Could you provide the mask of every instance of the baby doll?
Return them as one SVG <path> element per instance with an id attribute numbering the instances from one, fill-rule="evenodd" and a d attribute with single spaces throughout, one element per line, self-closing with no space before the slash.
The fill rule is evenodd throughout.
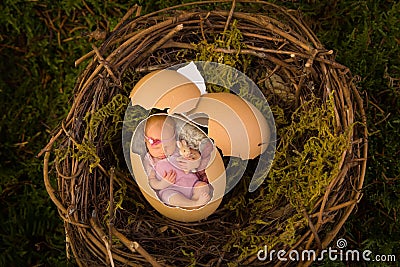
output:
<path id="1" fill-rule="evenodd" d="M 164 203 L 172 206 L 185 207 L 198 207 L 206 204 L 211 198 L 211 186 L 207 183 L 199 180 L 197 176 L 191 172 L 186 172 L 179 168 L 179 164 L 178 159 L 180 155 L 177 147 L 175 129 L 176 125 L 174 120 L 166 115 L 154 115 L 147 119 L 144 132 L 146 145 L 148 152 L 144 159 L 144 165 L 149 178 L 149 184 L 157 193 L 159 197 Z"/>

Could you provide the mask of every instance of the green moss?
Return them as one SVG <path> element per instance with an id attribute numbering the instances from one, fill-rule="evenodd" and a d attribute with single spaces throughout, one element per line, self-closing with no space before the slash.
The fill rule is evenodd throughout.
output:
<path id="1" fill-rule="evenodd" d="M 246 47 L 243 42 L 243 37 L 241 32 L 238 28 L 236 19 L 231 24 L 229 29 L 222 33 L 209 37 L 210 41 L 206 39 L 197 44 L 193 44 L 196 46 L 196 61 L 202 61 L 215 62 L 227 65 L 245 72 L 251 63 L 251 56 L 240 54 L 240 51 Z M 219 77 L 212 77 L 216 84 L 209 85 L 207 89 L 210 92 L 229 92 L 229 88 L 231 88 L 235 85 L 231 82 L 240 83 L 233 77 L 234 73 L 234 69 L 225 68 L 220 76 L 219 74 L 220 80 L 214 80 Z M 220 86 L 214 85 L 219 84 Z M 205 77 L 206 81 L 207 77 Z"/>
<path id="2" fill-rule="evenodd" d="M 91 173 L 94 168 L 97 167 L 100 162 L 100 159 L 96 152 L 96 148 L 92 142 L 84 142 L 80 144 L 75 144 L 76 146 L 77 152 L 73 154 L 72 153 L 72 157 L 77 159 L 79 161 L 83 160 L 88 161 L 89 161 L 89 172 Z"/>
<path id="3" fill-rule="evenodd" d="M 106 132 L 101 136 L 105 142 L 105 144 L 109 146 L 114 156 L 117 165 L 119 165 L 119 157 L 113 145 L 113 141 L 117 135 L 118 138 L 123 126 L 123 115 L 127 107 L 130 100 L 127 96 L 120 94 L 116 94 L 111 100 L 111 101 L 100 108 L 93 113 L 89 112 L 86 114 L 85 119 L 87 126 L 85 130 L 85 136 L 87 139 L 90 135 L 91 140 L 95 140 L 99 131 L 99 126 L 103 123 L 110 121 L 107 125 L 111 125 L 111 127 L 106 127 L 102 130 Z"/>
<path id="4" fill-rule="evenodd" d="M 107 133 L 105 136 L 107 140 L 115 136 L 122 128 L 122 124 L 121 115 L 126 109 L 127 105 L 129 102 L 129 98 L 121 94 L 117 94 L 112 98 L 110 102 L 100 108 L 93 113 L 89 112 L 85 115 L 85 120 L 87 124 L 87 131 L 85 135 L 87 137 L 89 134 L 92 139 L 95 139 L 98 133 L 98 129 L 100 124 L 106 120 L 111 119 L 113 127 L 111 129 L 107 129 Z"/>
<path id="5" fill-rule="evenodd" d="M 129 102 L 129 98 L 121 94 L 116 94 L 111 100 L 111 101 L 93 112 L 88 112 L 84 119 L 87 125 L 85 129 L 84 139 L 81 144 L 75 142 L 75 149 L 73 152 L 70 148 L 64 149 L 55 149 L 57 159 L 56 160 L 57 162 L 61 162 L 67 157 L 71 157 L 76 159 L 79 161 L 89 161 L 89 171 L 92 172 L 95 167 L 97 167 L 100 162 L 100 158 L 98 154 L 93 140 L 95 140 L 99 132 L 100 126 L 109 119 L 111 127 L 104 127 L 103 131 L 105 131 L 102 137 L 114 155 L 115 160 L 119 163 L 119 158 L 113 147 L 113 139 L 121 133 L 123 122 L 123 115 Z"/>
<path id="6" fill-rule="evenodd" d="M 326 187 L 339 172 L 339 163 L 342 154 L 348 147 L 347 133 L 339 134 L 335 132 L 335 119 L 333 100 L 321 105 L 318 100 L 315 98 L 304 104 L 292 114 L 292 123 L 282 128 L 278 128 L 278 136 L 281 140 L 278 144 L 273 165 L 268 176 L 268 191 L 266 196 L 272 206 L 282 195 L 299 211 L 305 209 L 311 209 L 317 200 L 324 192 Z"/>

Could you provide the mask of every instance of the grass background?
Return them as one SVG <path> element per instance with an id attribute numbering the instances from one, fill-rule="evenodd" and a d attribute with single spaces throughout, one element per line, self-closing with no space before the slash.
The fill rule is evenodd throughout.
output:
<path id="1" fill-rule="evenodd" d="M 108 33 L 114 27 L 130 7 L 137 3 L 143 6 L 142 14 L 179 3 L 177 1 L 135 0 L 127 4 L 121 0 L 103 2 L 92 0 L 67 0 L 53 1 L 3 0 L 0 4 L 0 167 L 0 266 L 73 266 L 66 261 L 63 226 L 56 209 L 45 191 L 42 176 L 42 158 L 35 157 L 48 141 L 51 133 L 68 112 L 72 102 L 72 91 L 78 75 L 84 66 L 74 67 L 74 61 L 89 51 L 91 43 L 99 43 L 94 32 Z M 400 262 L 400 225 L 399 221 L 400 199 L 400 9 L 399 1 L 387 0 L 376 1 L 330 0 L 294 1 L 273 1 L 278 4 L 302 11 L 304 19 L 316 33 L 326 48 L 334 50 L 337 61 L 349 67 L 363 96 L 368 116 L 369 140 L 368 168 L 361 201 L 339 235 L 349 241 L 348 248 L 372 251 L 376 254 L 394 254 Z"/>

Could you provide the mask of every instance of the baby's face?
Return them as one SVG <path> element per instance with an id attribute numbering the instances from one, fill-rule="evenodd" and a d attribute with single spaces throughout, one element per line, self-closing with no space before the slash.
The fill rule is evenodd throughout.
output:
<path id="1" fill-rule="evenodd" d="M 159 124 L 159 123 L 150 126 L 147 131 L 146 136 L 147 137 L 145 141 L 148 151 L 153 158 L 163 159 L 173 154 L 176 148 L 176 144 L 175 131 L 174 127 L 167 124 Z"/>

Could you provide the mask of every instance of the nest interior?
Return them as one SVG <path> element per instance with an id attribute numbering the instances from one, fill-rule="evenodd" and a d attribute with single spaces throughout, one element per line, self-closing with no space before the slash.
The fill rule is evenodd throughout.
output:
<path id="1" fill-rule="evenodd" d="M 47 190 L 65 224 L 67 252 L 81 266 L 100 265 L 135 266 L 228 265 L 232 266 L 266 264 L 257 260 L 257 251 L 266 245 L 271 248 L 321 251 L 333 241 L 359 199 L 366 168 L 367 145 L 364 108 L 349 69 L 334 60 L 333 52 L 324 48 L 315 35 L 303 22 L 297 11 L 288 10 L 270 3 L 258 1 L 208 1 L 177 6 L 129 19 L 138 7 L 132 8 L 103 43 L 75 62 L 90 61 L 77 80 L 72 108 L 44 149 L 44 179 Z M 247 192 L 249 180 L 245 177 L 224 199 L 218 210 L 207 219 L 194 223 L 177 222 L 162 216 L 147 203 L 129 172 L 123 157 L 121 135 L 125 111 L 128 107 L 130 91 L 138 80 L 151 71 L 195 60 L 219 62 L 241 70 L 257 84 L 265 96 L 274 114 L 277 131 L 277 150 L 272 168 L 261 187 L 253 193 Z M 133 125 L 138 122 L 142 111 L 137 108 L 136 115 L 129 119 Z M 208 91 L 220 91 L 215 86 L 209 85 Z M 302 263 L 308 266 L 312 260 Z"/>

